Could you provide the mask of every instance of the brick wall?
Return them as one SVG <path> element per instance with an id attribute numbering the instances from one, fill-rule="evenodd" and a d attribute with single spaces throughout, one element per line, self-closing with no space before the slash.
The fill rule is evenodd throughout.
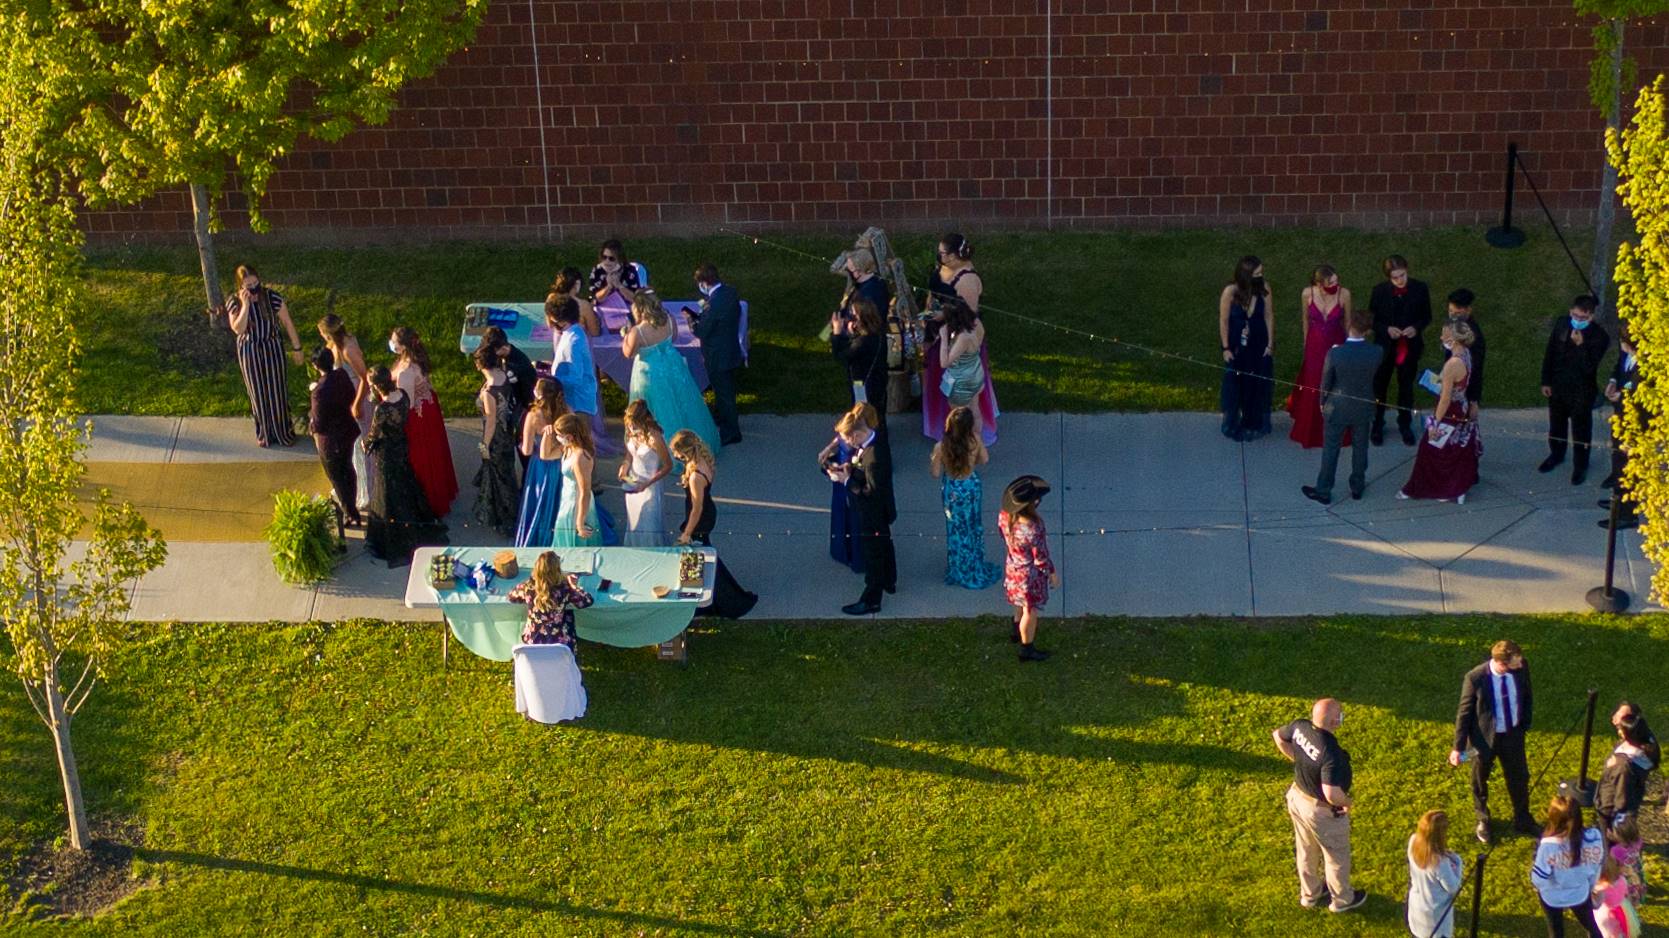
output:
<path id="1" fill-rule="evenodd" d="M 1499 211 L 1505 144 L 1515 139 L 1549 200 L 1573 218 L 1591 210 L 1600 170 L 1600 121 L 1587 100 L 1588 24 L 1571 14 L 1570 0 L 1123 0 L 531 0 L 495 3 L 474 43 L 433 78 L 408 89 L 388 125 L 360 130 L 336 145 L 304 145 L 273 179 L 267 207 L 275 230 L 306 238 L 506 234 L 559 237 L 598 233 L 699 232 L 724 224 L 815 229 L 864 225 L 1098 226 L 1315 223 L 1383 226 L 1484 221 Z M 130 210 L 89 213 L 86 226 L 99 240 L 189 231 L 189 199 L 177 191 Z M 1669 66 L 1669 25 L 1657 21 L 1632 30 L 1626 39 L 1646 79 Z M 229 229 L 245 226 L 235 192 L 225 199 Z"/>

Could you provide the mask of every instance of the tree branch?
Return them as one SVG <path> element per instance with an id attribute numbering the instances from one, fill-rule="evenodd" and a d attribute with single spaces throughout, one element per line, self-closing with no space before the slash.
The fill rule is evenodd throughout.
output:
<path id="1" fill-rule="evenodd" d="M 96 684 L 95 668 L 96 658 L 90 654 L 73 688 L 65 697 L 66 712 L 73 715 L 80 705 L 75 699 L 91 675 Z M 92 685 L 88 685 L 86 689 L 88 695 L 92 691 Z M 81 700 L 85 700 L 86 694 L 82 694 Z"/>
<path id="2" fill-rule="evenodd" d="M 21 680 L 27 697 L 32 707 L 41 721 L 50 729 L 51 721 L 44 707 L 44 702 L 39 699 L 39 692 L 34 687 L 31 681 L 25 678 Z"/>

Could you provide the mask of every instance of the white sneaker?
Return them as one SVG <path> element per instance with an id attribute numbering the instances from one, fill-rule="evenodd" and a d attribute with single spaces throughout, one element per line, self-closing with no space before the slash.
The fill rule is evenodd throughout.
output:
<path id="1" fill-rule="evenodd" d="M 1408 500 L 1411 498 L 1402 491 L 1398 490 L 1395 497 L 1399 500 Z"/>
<path id="2" fill-rule="evenodd" d="M 1463 493 L 1456 497 L 1456 504 L 1460 505 L 1464 505 L 1467 496 Z"/>

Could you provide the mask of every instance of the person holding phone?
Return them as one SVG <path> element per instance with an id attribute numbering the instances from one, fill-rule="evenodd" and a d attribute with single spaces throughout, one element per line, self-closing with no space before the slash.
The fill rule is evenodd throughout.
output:
<path id="1" fill-rule="evenodd" d="M 299 367 L 303 362 L 301 342 L 284 298 L 277 292 L 265 286 L 253 267 L 241 264 L 236 271 L 238 289 L 225 303 L 230 328 L 236 336 L 236 354 L 251 406 L 257 442 L 260 447 L 291 446 L 295 441 L 295 431 L 287 395 L 287 374 L 284 349 L 278 334 L 281 326 L 288 340 L 290 360 Z"/>

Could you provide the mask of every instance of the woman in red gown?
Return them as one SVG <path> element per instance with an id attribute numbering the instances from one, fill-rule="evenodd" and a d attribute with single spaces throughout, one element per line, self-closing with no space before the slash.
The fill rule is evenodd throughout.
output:
<path id="1" fill-rule="evenodd" d="M 1397 494 L 1400 499 L 1433 499 L 1463 503 L 1469 490 L 1478 480 L 1482 448 L 1476 419 L 1471 413 L 1465 394 L 1472 368 L 1469 348 L 1474 340 L 1472 328 L 1464 321 L 1452 321 L 1442 329 L 1442 342 L 1451 355 L 1442 369 L 1440 397 L 1434 417 L 1420 439 L 1410 479 Z"/>
<path id="2" fill-rule="evenodd" d="M 1286 409 L 1294 421 L 1289 437 L 1307 449 L 1323 446 L 1323 421 L 1319 388 L 1327 352 L 1346 340 L 1345 322 L 1352 308 L 1351 291 L 1341 287 L 1335 269 L 1323 263 L 1312 272 L 1311 285 L 1301 293 L 1304 351 L 1296 387 L 1287 399 Z M 1343 445 L 1350 445 L 1348 432 Z"/>
<path id="3" fill-rule="evenodd" d="M 398 386 L 405 392 L 411 408 L 406 428 L 412 469 L 428 504 L 437 519 L 445 519 L 459 490 L 441 407 L 429 380 L 430 360 L 417 332 L 409 327 L 397 327 L 390 336 L 389 349 L 397 358 L 392 374 Z"/>

